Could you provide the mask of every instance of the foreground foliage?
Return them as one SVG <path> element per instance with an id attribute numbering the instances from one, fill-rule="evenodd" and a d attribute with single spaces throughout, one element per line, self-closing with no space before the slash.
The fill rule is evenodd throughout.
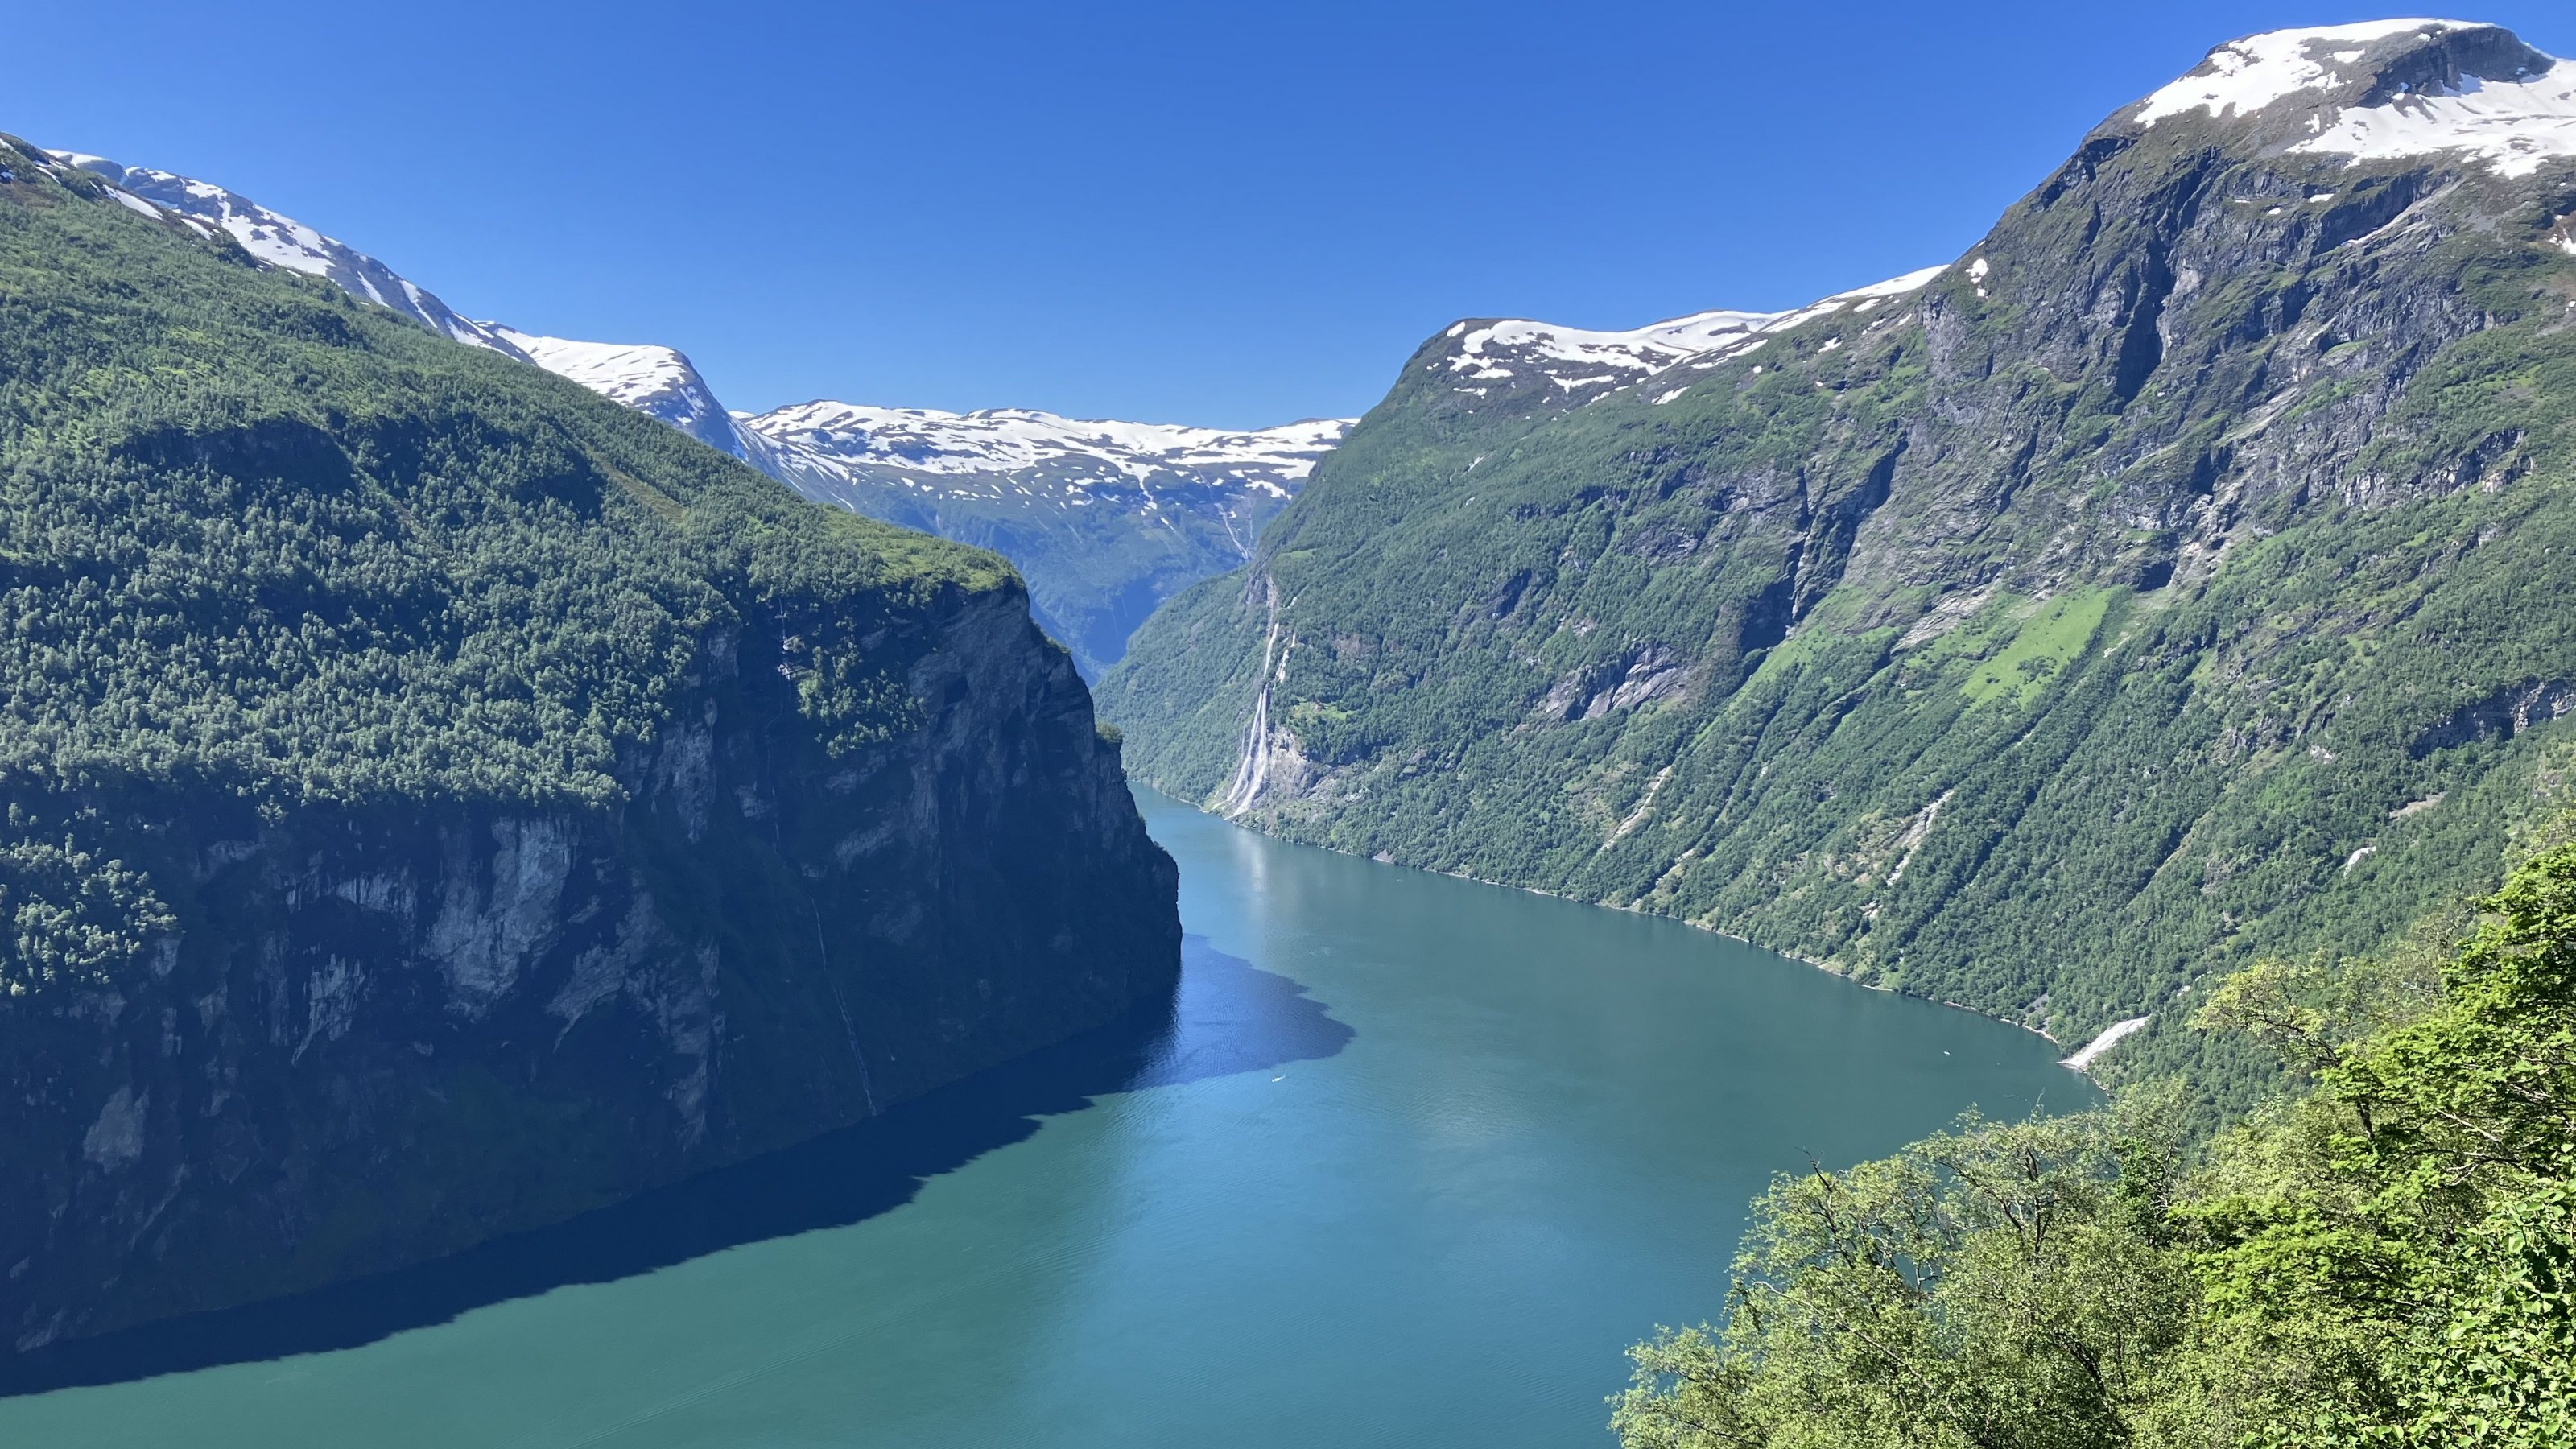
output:
<path id="1" fill-rule="evenodd" d="M 2225 983 L 2198 1018 L 2203 1028 L 2252 1036 L 2278 1053 L 2302 1087 L 2225 1134 L 2185 1169 L 2177 1097 L 2138 1091 L 2084 1116 L 2021 1124 L 1969 1123 L 1881 1162 L 1780 1181 L 1758 1205 L 1725 1325 L 1666 1333 L 1634 1350 L 1637 1383 L 1618 1401 L 1614 1423 L 1629 1449 L 1868 1446 L 2488 1446 L 2511 1449 L 2576 1442 L 2576 846 L 2560 846 L 2517 869 L 2449 959 L 2401 953 L 2385 961 L 2265 965 Z"/>

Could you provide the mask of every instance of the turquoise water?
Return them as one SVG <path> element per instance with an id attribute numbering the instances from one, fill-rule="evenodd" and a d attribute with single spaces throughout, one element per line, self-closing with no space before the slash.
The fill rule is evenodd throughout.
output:
<path id="1" fill-rule="evenodd" d="M 1745 1203 L 1774 1172 L 1876 1156 L 1976 1105 L 1992 1116 L 2080 1106 L 2092 1096 L 2043 1040 L 1962 1012 L 1861 989 L 1755 949 L 1672 924 L 1278 844 L 1149 795 L 1147 820 L 1179 861 L 1190 959 L 1175 1021 L 1149 1037 L 1063 1053 L 802 1153 L 399 1281 L 194 1330 L 176 1360 L 149 1346 L 90 1378 L 276 1351 L 323 1341 L 355 1344 L 0 1400 L 0 1445 L 294 1447 L 1069 1446 L 1073 1449 L 1606 1446 L 1604 1397 L 1625 1382 L 1621 1347 L 1654 1328 L 1717 1313 Z"/>

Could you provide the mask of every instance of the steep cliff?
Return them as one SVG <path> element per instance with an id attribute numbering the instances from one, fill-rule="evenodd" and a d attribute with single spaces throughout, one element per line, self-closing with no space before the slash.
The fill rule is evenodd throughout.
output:
<path id="1" fill-rule="evenodd" d="M 1525 322 L 1462 322 L 1428 343 L 1237 572 L 1184 594 L 1149 623 L 1100 693 L 1143 778 L 1300 840 L 1687 917 L 1894 987 L 1973 1005 L 2078 1042 L 2120 1021 L 2149 1020 L 2111 1059 L 2153 1050 L 2196 982 L 2268 951 L 2364 946 L 2495 873 L 2514 824 L 2563 791 L 2576 686 L 2576 330 L 2576 71 L 2493 27 L 2395 22 L 2251 37 L 2107 122 L 1958 262 L 1778 318 L 1718 313 L 1632 334 L 1579 334 Z"/>
<path id="2" fill-rule="evenodd" d="M 20 1348 L 410 1263 L 827 1130 L 1169 995 L 1179 962 L 1173 866 L 1146 836 L 1071 660 L 1035 629 L 1018 579 L 996 559 L 804 503 L 745 467 L 557 377 L 436 337 L 311 280 L 254 267 L 223 233 L 191 227 L 16 146 L 0 199 L 0 908 L 0 1087 L 13 1106 L 0 1128 L 0 1321 Z"/>

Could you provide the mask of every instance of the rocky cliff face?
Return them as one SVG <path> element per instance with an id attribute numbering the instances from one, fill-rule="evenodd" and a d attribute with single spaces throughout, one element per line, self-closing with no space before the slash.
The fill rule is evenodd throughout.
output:
<path id="1" fill-rule="evenodd" d="M 1038 637 L 1018 597 L 968 597 L 920 627 L 938 638 L 907 681 L 930 710 L 920 730 L 834 759 L 800 725 L 771 633 L 755 626 L 714 639 L 666 734 L 620 761 L 627 801 L 609 810 L 464 806 L 317 809 L 265 821 L 256 808 L 133 792 L 14 798 L 30 836 L 39 816 L 75 816 L 87 847 L 114 853 L 157 885 L 171 921 L 116 983 L 10 1003 L 0 1042 L 0 1087 L 14 1104 L 0 1142 L 16 1188 L 0 1202 L 0 1309 L 19 1347 L 292 1290 L 430 1257 L 859 1120 L 955 1078 L 1102 1023 L 1174 987 L 1179 946 L 1170 861 L 1146 837 L 1067 658 Z"/>
<path id="2" fill-rule="evenodd" d="M 2077 1042 L 2117 1020 L 2154 1019 L 2122 1054 L 2152 1049 L 2199 980 L 2266 950 L 2365 946 L 2494 871 L 2510 830 L 2565 792 L 2559 702 L 2576 676 L 2576 640 L 2555 600 L 2576 582 L 2576 332 L 2576 71 L 2492 27 L 2393 22 L 2250 37 L 2104 124 L 1956 263 L 1779 318 L 1727 314 L 1695 355 L 1604 342 L 1691 335 L 1690 322 L 1592 339 L 1521 323 L 1464 322 L 1424 344 L 1391 392 L 1269 530 L 1247 575 L 1203 584 L 1155 617 L 1101 693 L 1145 778 L 1299 839 L 1691 918 L 1886 984 L 1976 1006 Z"/>
<path id="3" fill-rule="evenodd" d="M 0 1091 L 12 1105 L 0 1124 L 0 1326 L 20 1349 L 412 1263 L 856 1121 L 979 1069 L 1169 998 L 1179 969 L 1174 867 L 1146 834 L 1072 662 L 1031 623 L 1025 589 L 997 559 L 808 504 L 730 459 L 523 363 L 432 336 L 318 284 L 250 265 L 228 236 L 126 203 L 91 177 L 15 146 L 0 222 L 0 356 L 12 378 L 0 429 L 14 472 L 0 499 Z"/>

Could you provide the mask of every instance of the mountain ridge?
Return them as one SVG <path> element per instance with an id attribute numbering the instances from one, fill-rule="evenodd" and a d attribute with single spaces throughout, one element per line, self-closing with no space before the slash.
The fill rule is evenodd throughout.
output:
<path id="1" fill-rule="evenodd" d="M 1575 390 L 1566 377 L 1473 379 L 1461 325 L 1423 343 L 1390 391 L 1275 522 L 1247 569 L 1197 585 L 1151 619 L 1100 691 L 1140 779 L 1288 838 L 1689 919 L 1850 973 L 2081 1040 L 2141 1015 L 2153 1020 L 2104 1054 L 2113 1068 L 2177 1050 L 2176 994 L 2267 949 L 2365 948 L 2495 870 L 2516 823 L 2562 790 L 2576 646 L 2543 599 L 2576 583 L 2556 541 L 2569 517 L 2576 354 L 2558 320 L 2576 313 L 2576 176 L 2556 100 L 2576 74 L 2494 27 L 2411 22 L 2230 41 L 2186 79 L 2114 111 L 1976 245 L 1893 299 L 1717 339 L 1709 354 Z"/>
<path id="2" fill-rule="evenodd" d="M 815 401 L 755 414 L 729 411 L 683 351 L 662 345 L 603 343 L 528 333 L 501 322 L 471 320 L 371 255 L 218 185 L 84 153 L 56 151 L 48 155 L 107 181 L 128 204 L 162 211 L 206 235 L 227 234 L 257 263 L 317 276 L 444 336 L 555 372 L 745 461 L 820 502 L 1001 551 L 1027 576 L 1039 620 L 1092 678 L 1118 656 L 1135 624 L 1173 589 L 1248 558 L 1251 539 L 1350 422 L 1312 418 L 1263 430 L 1230 430 L 1066 417 L 1031 409 L 991 409 L 960 413 Z M 1064 516 L 1076 507 L 1095 511 L 1075 523 Z"/>
<path id="3" fill-rule="evenodd" d="M 1180 945 L 1172 862 L 1150 839 L 1071 663 L 1033 627 L 1020 579 L 997 557 L 807 502 L 741 463 L 521 360 L 446 340 L 299 269 L 250 266 L 230 229 L 184 220 L 0 136 L 0 351 L 10 369 L 0 428 L 11 462 L 0 518 L 0 1079 L 11 1101 L 0 1144 L 18 1190 L 0 1197 L 0 1336 L 19 1351 L 417 1263 L 858 1122 L 953 1080 L 1172 999 Z"/>

